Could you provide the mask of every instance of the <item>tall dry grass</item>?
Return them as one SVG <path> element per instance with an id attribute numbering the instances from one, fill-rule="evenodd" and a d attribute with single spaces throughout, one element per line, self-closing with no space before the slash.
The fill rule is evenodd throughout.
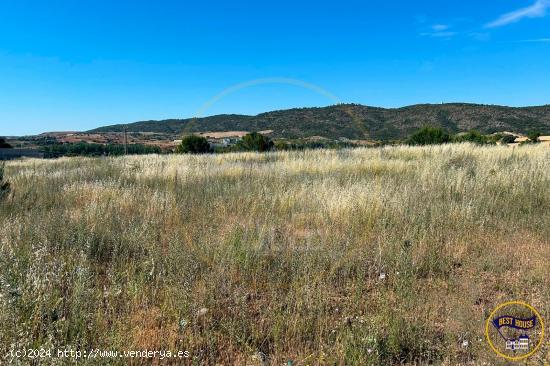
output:
<path id="1" fill-rule="evenodd" d="M 520 299 L 536 306 L 547 319 L 550 312 L 550 149 L 540 146 L 506 147 L 478 147 L 466 144 L 429 147 L 392 147 L 376 149 L 330 150 L 260 154 L 248 153 L 205 156 L 133 156 L 118 158 L 72 158 L 10 162 L 6 174 L 14 189 L 0 207 L 0 358 L 9 350 L 24 347 L 188 350 L 192 357 L 185 362 L 200 365 L 233 365 L 258 364 L 279 365 L 292 361 L 294 365 L 414 365 L 505 364 L 492 353 L 484 339 L 484 321 L 494 306 L 506 300 Z M 548 345 L 530 360 L 534 365 L 549 361 Z M 78 364 L 127 364 L 127 360 L 82 361 Z"/>

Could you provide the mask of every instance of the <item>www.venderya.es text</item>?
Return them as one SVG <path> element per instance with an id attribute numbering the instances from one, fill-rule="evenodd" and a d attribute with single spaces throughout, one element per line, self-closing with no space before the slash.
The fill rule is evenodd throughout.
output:
<path id="1" fill-rule="evenodd" d="M 32 349 L 10 350 L 6 356 L 7 359 L 44 359 L 53 358 L 80 359 L 107 358 L 111 359 L 115 358 L 156 359 L 162 360 L 167 359 L 182 359 L 190 357 L 190 353 L 186 351 L 154 350 L 112 350 L 94 349 L 86 350 L 64 349 L 47 349 L 42 348 L 38 349 Z"/>

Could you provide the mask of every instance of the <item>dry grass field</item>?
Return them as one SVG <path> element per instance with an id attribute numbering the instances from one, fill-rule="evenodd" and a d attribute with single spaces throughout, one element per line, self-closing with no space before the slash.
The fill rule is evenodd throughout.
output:
<path id="1" fill-rule="evenodd" d="M 199 156 L 157 155 L 113 158 L 68 158 L 9 162 L 5 170 L 13 190 L 0 205 L 0 365 L 9 362 L 3 355 L 13 348 L 134 349 L 188 350 L 186 365 L 509 365 L 494 354 L 484 339 L 484 321 L 496 305 L 507 300 L 523 300 L 535 306 L 550 324 L 550 150 L 547 146 L 483 147 L 463 144 L 427 147 L 397 147 Z M 550 362 L 548 341 L 526 364 L 541 365 Z M 128 360 L 79 360 L 85 365 L 128 364 Z M 39 364 L 71 364 L 51 360 Z"/>

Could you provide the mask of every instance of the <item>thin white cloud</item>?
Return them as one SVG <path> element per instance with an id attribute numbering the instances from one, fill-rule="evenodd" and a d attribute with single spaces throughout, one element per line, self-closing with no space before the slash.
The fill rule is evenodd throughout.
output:
<path id="1" fill-rule="evenodd" d="M 432 37 L 439 38 L 450 38 L 458 34 L 457 32 L 449 30 L 451 26 L 447 24 L 434 24 L 429 27 L 429 31 L 425 31 L 419 34 L 422 36 Z"/>
<path id="2" fill-rule="evenodd" d="M 443 31 L 445 32 L 428 32 L 420 33 L 421 36 L 426 36 L 438 38 L 450 38 L 458 34 L 457 32 L 447 31 Z"/>
<path id="3" fill-rule="evenodd" d="M 539 38 L 537 39 L 528 39 L 524 40 L 516 41 L 516 43 L 550 43 L 550 38 Z"/>
<path id="4" fill-rule="evenodd" d="M 436 25 L 432 25 L 432 29 L 437 32 L 441 32 L 446 30 L 449 29 L 449 25 L 443 24 L 434 24 Z"/>
<path id="5" fill-rule="evenodd" d="M 550 0 L 538 0 L 530 6 L 513 11 L 502 15 L 497 19 L 485 25 L 486 28 L 493 28 L 503 26 L 517 22 L 525 18 L 532 18 L 543 17 L 547 14 L 547 10 L 550 6 Z"/>
<path id="6" fill-rule="evenodd" d="M 431 34 L 432 37 L 452 37 L 458 34 L 457 33 L 457 32 L 448 31 L 446 32 L 436 32 Z"/>

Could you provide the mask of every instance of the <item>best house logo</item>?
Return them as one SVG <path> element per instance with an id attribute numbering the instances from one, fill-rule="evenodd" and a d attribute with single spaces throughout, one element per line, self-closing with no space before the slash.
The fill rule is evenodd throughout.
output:
<path id="1" fill-rule="evenodd" d="M 529 304 L 519 301 L 511 301 L 497 306 L 490 315 L 486 322 L 486 337 L 491 348 L 500 356 L 509 360 L 518 361 L 529 357 L 535 353 L 539 349 L 543 342 L 544 336 L 544 323 L 542 318 L 536 309 Z"/>

